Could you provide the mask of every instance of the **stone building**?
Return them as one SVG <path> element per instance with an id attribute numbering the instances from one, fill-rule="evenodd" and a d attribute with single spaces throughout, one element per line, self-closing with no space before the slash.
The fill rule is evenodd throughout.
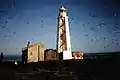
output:
<path id="1" fill-rule="evenodd" d="M 79 51 L 75 51 L 77 52 L 72 52 L 72 55 L 73 59 L 83 59 L 83 52 Z"/>
<path id="2" fill-rule="evenodd" d="M 27 47 L 23 48 L 22 51 L 22 61 L 25 62 L 30 63 L 28 62 L 33 62 L 44 61 L 44 44 L 40 43 L 34 44 L 30 44 L 30 42 L 28 42 Z"/>
<path id="3" fill-rule="evenodd" d="M 47 49 L 43 52 L 45 53 L 45 58 L 44 56 L 45 60 L 45 61 L 54 60 L 58 60 L 58 56 L 56 50 L 52 49 Z"/>

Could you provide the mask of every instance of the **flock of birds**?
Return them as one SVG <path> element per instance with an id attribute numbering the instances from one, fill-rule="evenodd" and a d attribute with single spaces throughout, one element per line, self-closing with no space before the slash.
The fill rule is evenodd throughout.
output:
<path id="1" fill-rule="evenodd" d="M 112 32 L 108 32 L 110 33 L 112 37 L 111 42 L 112 43 L 117 45 L 117 47 L 119 47 L 120 50 L 120 41 L 116 39 L 118 34 L 120 38 L 120 26 L 119 28 L 118 23 L 115 23 L 113 27 L 112 28 Z M 107 22 L 100 22 L 100 23 L 95 26 L 96 27 L 90 27 L 92 28 L 88 29 L 94 32 L 97 32 L 97 29 L 95 28 L 100 28 L 98 29 L 103 28 L 105 28 L 107 26 Z M 107 40 L 107 37 L 101 37 L 98 35 L 99 36 L 96 36 L 90 40 L 92 41 L 90 42 L 94 43 L 96 41 L 103 40 Z M 93 13 L 89 13 L 89 17 L 90 16 L 93 18 L 98 17 L 91 14 Z M 114 12 L 113 11 L 113 16 L 116 17 L 117 17 L 116 13 Z M 89 34 L 86 34 L 83 36 L 88 37 L 89 37 Z M 103 47 L 106 48 L 107 48 L 109 44 L 107 44 Z M 73 18 L 71 18 L 71 22 L 70 23 L 75 19 Z M 87 24 L 91 24 L 90 23 L 89 19 Z M 86 24 L 82 24 L 83 28 Z M 107 29 L 109 29 L 108 27 Z M 102 33 L 102 32 L 101 31 L 101 33 Z M 114 34 L 111 34 L 112 33 Z M 105 34 L 105 36 L 106 36 L 106 35 Z"/>
<path id="2" fill-rule="evenodd" d="M 113 38 L 111 41 L 112 43 L 118 45 L 120 49 L 120 41 L 115 38 L 117 34 L 120 34 L 120 31 L 117 30 L 120 30 L 119 25 L 118 27 L 118 23 L 115 23 L 114 27 L 113 28 L 113 35 L 110 35 L 114 37 Z M 95 28 L 94 28 L 93 27 L 88 30 L 90 30 L 94 32 L 97 30 L 95 29 L 96 28 L 101 28 L 106 27 L 107 23 L 106 22 L 102 22 L 97 25 L 96 26 Z M 92 37 L 91 42 L 92 42 L 96 41 L 97 39 L 97 41 L 103 39 L 103 40 L 107 40 L 107 37 L 103 37 L 97 36 L 93 38 Z M 10 22 L 8 21 L 14 18 L 10 17 L 9 16 L 8 20 L 6 20 L 4 25 L 2 24 L 0 24 L 0 29 L 6 29 L 6 24 L 7 24 Z M 90 18 L 94 18 L 98 16 L 95 16 L 91 13 L 87 14 L 92 17 Z M 43 28 L 44 27 L 43 24 L 43 20 L 41 20 L 40 24 L 42 25 L 39 27 Z M 14 36 L 18 35 L 17 34 L 15 31 L 9 34 L 12 34 Z M 76 18 L 70 18 L 70 25 L 71 23 L 71 22 Z M 114 12 L 113 11 L 113 16 L 116 17 L 117 17 L 116 13 Z M 33 23 L 31 22 L 33 21 L 28 21 L 27 25 L 28 23 L 28 25 Z M 12 8 L 15 8 L 15 3 L 13 3 L 12 6 Z M 10 35 L 4 35 L 4 38 L 6 38 Z M 7 13 L 4 11 L 0 11 L 0 13 Z M 106 48 L 107 48 L 109 44 L 108 44 L 103 47 Z M 83 35 L 87 37 L 90 35 L 88 34 Z M 87 24 L 88 24 L 89 26 L 90 22 L 89 20 Z M 83 28 L 85 25 L 86 24 L 83 24 Z M 22 15 L 23 17 L 23 14 Z"/>

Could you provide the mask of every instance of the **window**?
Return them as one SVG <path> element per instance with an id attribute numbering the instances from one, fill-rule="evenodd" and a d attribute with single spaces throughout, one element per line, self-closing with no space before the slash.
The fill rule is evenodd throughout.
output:
<path id="1" fill-rule="evenodd" d="M 29 54 L 32 55 L 32 52 Z"/>

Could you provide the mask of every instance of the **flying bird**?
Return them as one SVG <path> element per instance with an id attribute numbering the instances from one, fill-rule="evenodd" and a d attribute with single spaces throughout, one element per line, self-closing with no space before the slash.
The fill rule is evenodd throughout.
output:
<path id="1" fill-rule="evenodd" d="M 106 46 L 103 47 L 106 48 Z"/>
<path id="2" fill-rule="evenodd" d="M 94 42 L 94 39 L 92 39 L 92 42 Z"/>
<path id="3" fill-rule="evenodd" d="M 71 23 L 74 19 L 75 18 L 70 18 L 69 24 L 70 23 L 71 25 Z"/>
<path id="4" fill-rule="evenodd" d="M 84 24 L 83 25 L 84 27 Z"/>
<path id="5" fill-rule="evenodd" d="M 119 45 L 118 41 L 116 44 L 117 45 Z"/>
<path id="6" fill-rule="evenodd" d="M 7 19 L 5 23 L 6 23 L 7 25 L 8 21 Z"/>
<path id="7" fill-rule="evenodd" d="M 89 16 L 93 17 L 97 17 L 91 13 L 89 13 Z"/>
<path id="8" fill-rule="evenodd" d="M 1 28 L 5 28 L 5 25 L 1 25 L 0 24 Z"/>
<path id="9" fill-rule="evenodd" d="M 84 36 L 88 36 L 86 33 Z"/>
<path id="10" fill-rule="evenodd" d="M 96 25 L 99 27 L 102 27 L 102 25 L 100 24 Z"/>
<path id="11" fill-rule="evenodd" d="M 106 40 L 106 38 L 103 39 Z"/>
<path id="12" fill-rule="evenodd" d="M 95 32 L 95 28 L 90 28 L 91 30 Z"/>
<path id="13" fill-rule="evenodd" d="M 0 12 L 4 12 L 5 11 L 0 11 Z"/>
<path id="14" fill-rule="evenodd" d="M 111 42 L 114 43 L 114 41 Z"/>
<path id="15" fill-rule="evenodd" d="M 114 24 L 117 25 L 118 25 L 118 23 Z"/>
<path id="16" fill-rule="evenodd" d="M 13 34 L 15 37 L 16 33 L 16 32 L 14 32 Z"/>
<path id="17" fill-rule="evenodd" d="M 41 26 L 39 26 L 43 28 L 43 20 L 41 20 Z"/>
<path id="18" fill-rule="evenodd" d="M 12 9 L 15 8 L 15 3 L 12 4 Z"/>
<path id="19" fill-rule="evenodd" d="M 4 38 L 7 38 L 7 36 L 4 36 Z"/>
<path id="20" fill-rule="evenodd" d="M 113 12 L 113 16 L 116 17 L 117 16 L 115 12 Z"/>
<path id="21" fill-rule="evenodd" d="M 41 23 L 43 23 L 43 20 L 41 20 Z"/>
<path id="22" fill-rule="evenodd" d="M 30 24 L 30 22 L 27 23 Z"/>

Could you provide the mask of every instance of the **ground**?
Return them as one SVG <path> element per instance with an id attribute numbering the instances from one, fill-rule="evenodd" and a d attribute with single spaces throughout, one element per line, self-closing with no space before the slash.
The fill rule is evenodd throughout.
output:
<path id="1" fill-rule="evenodd" d="M 77 60 L 65 60 L 47 61 L 43 62 L 33 63 L 26 64 L 18 63 L 18 65 L 13 64 L 15 63 L 10 62 L 1 64 L 0 69 L 0 80 L 11 80 L 9 79 L 16 80 L 104 80 L 113 80 L 120 79 L 119 75 L 120 71 L 120 59 L 117 57 L 109 57 L 111 58 L 103 59 L 95 59 Z"/>

